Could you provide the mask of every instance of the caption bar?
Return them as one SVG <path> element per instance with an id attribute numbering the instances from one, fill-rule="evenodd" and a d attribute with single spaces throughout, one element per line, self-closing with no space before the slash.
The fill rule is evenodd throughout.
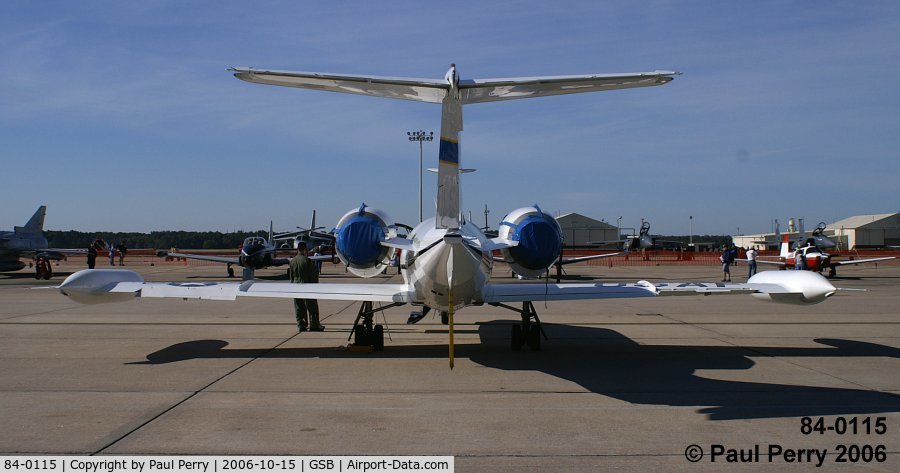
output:
<path id="1" fill-rule="evenodd" d="M 4 472 L 55 473 L 264 473 L 293 472 L 333 472 L 376 473 L 399 472 L 423 472 L 454 473 L 454 457 L 450 456 L 195 456 L 183 455 L 179 456 L 0 456 L 0 464 Z"/>

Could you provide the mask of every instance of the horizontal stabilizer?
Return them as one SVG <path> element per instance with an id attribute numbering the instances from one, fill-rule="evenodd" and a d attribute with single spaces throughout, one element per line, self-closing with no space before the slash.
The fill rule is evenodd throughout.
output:
<path id="1" fill-rule="evenodd" d="M 679 73 L 672 71 L 651 71 L 653 72 L 509 78 L 489 79 L 459 80 L 457 84 L 460 104 L 468 104 L 548 96 L 663 85 L 673 80 Z M 230 69 L 236 78 L 253 83 L 347 93 L 434 103 L 441 103 L 450 90 L 451 84 L 443 79 L 428 79 L 338 74 L 295 71 L 285 71 L 236 67 Z"/>
<path id="2" fill-rule="evenodd" d="M 382 246 L 404 250 L 409 251 L 413 251 L 413 244 L 412 240 L 406 238 L 398 237 L 393 237 L 379 242 Z"/>

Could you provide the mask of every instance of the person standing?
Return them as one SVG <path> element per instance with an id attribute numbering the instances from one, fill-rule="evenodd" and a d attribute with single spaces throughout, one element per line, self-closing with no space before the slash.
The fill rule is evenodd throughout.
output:
<path id="1" fill-rule="evenodd" d="M 87 250 L 87 263 L 89 269 L 95 269 L 96 259 L 98 255 L 98 251 L 102 249 L 104 245 L 103 241 L 99 237 L 90 244 Z"/>
<path id="2" fill-rule="evenodd" d="M 757 258 L 758 254 L 757 250 L 752 246 L 746 253 L 746 257 L 748 262 L 749 270 L 748 278 L 752 277 L 753 275 L 757 273 Z"/>
<path id="3" fill-rule="evenodd" d="M 107 246 L 109 258 L 109 265 L 114 267 L 115 263 L 115 254 L 116 250 L 114 245 L 112 241 L 110 241 L 112 240 L 108 241 L 106 246 Z"/>
<path id="4" fill-rule="evenodd" d="M 290 262 L 288 272 L 290 279 L 292 283 L 311 284 L 318 283 L 318 272 L 313 262 L 307 255 L 307 248 L 306 243 L 302 242 L 297 245 L 297 255 Z M 322 331 L 326 328 L 320 324 L 318 305 L 316 299 L 303 299 L 295 298 L 294 302 L 295 314 L 299 332 L 303 332 L 307 330 L 316 331 Z"/>
<path id="5" fill-rule="evenodd" d="M 318 274 L 321 274 L 322 264 L 322 260 L 318 258 L 316 258 L 314 262 Z M 314 257 L 318 257 L 322 255 L 321 245 L 316 245 L 313 251 L 313 255 Z"/>
<path id="6" fill-rule="evenodd" d="M 722 264 L 723 273 L 723 277 L 722 282 L 731 282 L 730 266 L 734 260 L 735 249 L 727 247 L 726 248 L 720 257 L 720 261 Z"/>
<path id="7" fill-rule="evenodd" d="M 126 242 L 122 240 L 116 248 L 118 254 L 119 260 L 119 266 L 124 266 L 124 260 L 127 250 Z"/>

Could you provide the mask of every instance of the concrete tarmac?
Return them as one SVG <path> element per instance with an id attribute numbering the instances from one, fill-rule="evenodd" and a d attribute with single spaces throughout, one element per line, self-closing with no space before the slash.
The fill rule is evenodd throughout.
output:
<path id="1" fill-rule="evenodd" d="M 47 286 L 80 267 L 62 265 L 52 281 L 35 281 L 28 272 L 0 274 L 0 453 L 9 454 L 454 455 L 457 471 L 900 471 L 900 266 L 843 268 L 834 285 L 870 291 L 840 293 L 822 304 L 806 307 L 767 303 L 748 296 L 668 297 L 621 300 L 534 303 L 549 337 L 540 351 L 510 351 L 510 325 L 520 320 L 518 314 L 496 307 L 472 307 L 456 313 L 456 368 L 448 369 L 447 328 L 431 315 L 415 325 L 405 325 L 410 307 L 390 309 L 377 319 L 387 327 L 384 353 L 357 353 L 346 350 L 358 303 L 320 301 L 325 333 L 297 333 L 290 300 L 240 300 L 235 302 L 154 300 L 87 306 L 74 303 Z M 570 281 L 719 281 L 717 266 L 613 267 L 576 265 L 568 269 Z M 815 455 L 788 464 L 781 456 L 771 465 L 763 454 L 758 463 L 729 464 L 724 453 L 711 462 L 710 449 L 766 449 L 775 444 L 786 449 L 827 449 L 824 465 L 817 469 Z M 224 266 L 135 266 L 150 281 L 226 280 Z M 322 282 L 357 282 L 338 266 L 326 265 Z M 836 429 L 804 434 L 804 416 Z M 694 443 L 706 453 L 697 464 L 686 460 L 685 450 Z M 282 279 L 284 270 L 262 270 L 258 278 Z M 840 457 L 839 445 L 871 446 Z M 870 455 L 883 444 L 887 460 L 879 462 Z M 734 281 L 743 281 L 744 265 L 733 268 Z M 374 282 L 399 282 L 399 275 L 376 277 Z M 509 273 L 497 268 L 495 279 L 510 282 Z M 883 417 L 885 433 L 873 432 Z"/>

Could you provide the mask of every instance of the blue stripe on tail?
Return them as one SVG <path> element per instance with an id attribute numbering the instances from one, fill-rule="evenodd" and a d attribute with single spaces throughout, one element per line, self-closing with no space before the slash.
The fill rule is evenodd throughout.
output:
<path id="1" fill-rule="evenodd" d="M 439 161 L 450 163 L 455 165 L 459 165 L 459 144 L 442 138 L 440 141 L 439 156 Z"/>

